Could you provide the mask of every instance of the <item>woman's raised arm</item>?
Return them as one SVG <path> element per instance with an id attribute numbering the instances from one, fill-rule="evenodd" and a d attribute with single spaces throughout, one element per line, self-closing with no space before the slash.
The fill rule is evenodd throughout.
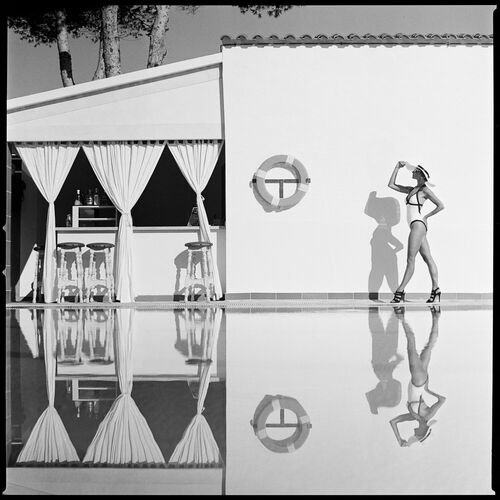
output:
<path id="1" fill-rule="evenodd" d="M 402 186 L 395 183 L 398 171 L 401 168 L 405 165 L 405 161 L 398 161 L 391 175 L 390 179 L 387 186 L 399 192 L 408 193 L 410 189 L 410 188 L 406 186 Z"/>

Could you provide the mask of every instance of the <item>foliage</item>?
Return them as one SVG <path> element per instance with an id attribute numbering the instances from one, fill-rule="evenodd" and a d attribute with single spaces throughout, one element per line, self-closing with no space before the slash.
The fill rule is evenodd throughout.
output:
<path id="1" fill-rule="evenodd" d="M 47 45 L 53 44 L 56 39 L 56 7 L 46 7 L 42 4 L 29 9 L 19 9 L 11 8 L 7 15 L 7 21 L 8 27 L 18 34 L 20 38 L 35 46 L 42 44 Z M 67 5 L 63 7 L 66 14 L 67 32 L 73 37 L 85 36 L 95 42 L 99 41 L 101 26 L 101 4 Z M 121 4 L 118 13 L 119 34 L 120 38 L 149 36 L 156 14 L 156 5 L 137 5 Z M 193 15 L 199 6 L 193 5 L 174 6 Z"/>
<path id="2" fill-rule="evenodd" d="M 8 14 L 7 19 L 7 26 L 20 35 L 21 39 L 37 46 L 41 44 L 51 45 L 56 41 L 57 35 L 57 9 L 46 10 L 42 7 L 34 7 L 28 11 L 18 11 Z M 67 29 L 70 34 L 78 37 L 81 29 L 81 23 L 72 16 L 67 17 Z"/>
<path id="3" fill-rule="evenodd" d="M 268 15 L 276 18 L 285 12 L 293 7 L 293 5 L 242 5 L 244 6 L 239 5 L 240 10 L 243 14 L 249 12 L 261 18 L 263 13 L 267 13 Z"/>

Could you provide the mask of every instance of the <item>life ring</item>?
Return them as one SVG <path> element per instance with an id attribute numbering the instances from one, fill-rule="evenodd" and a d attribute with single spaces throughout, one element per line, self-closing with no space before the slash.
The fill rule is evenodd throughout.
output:
<path id="1" fill-rule="evenodd" d="M 267 395 L 259 404 L 255 412 L 254 417 L 250 422 L 255 434 L 264 446 L 273 452 L 282 453 L 290 453 L 300 448 L 306 440 L 310 432 L 311 426 L 310 418 L 304 409 L 296 399 L 286 396 L 279 395 L 273 396 Z M 270 414 L 281 409 L 286 409 L 292 411 L 297 417 L 296 429 L 292 435 L 282 440 L 276 440 L 269 437 L 266 428 L 266 423 Z"/>
<path id="2" fill-rule="evenodd" d="M 265 160 L 254 174 L 252 181 L 256 190 L 262 199 L 273 207 L 278 209 L 289 208 L 297 204 L 304 196 L 308 190 L 311 180 L 308 176 L 307 171 L 302 163 L 296 158 L 290 155 L 276 155 Z M 284 164 L 294 169 L 297 174 L 296 178 L 298 183 L 296 191 L 292 196 L 285 198 L 280 198 L 272 195 L 267 189 L 265 179 L 269 170 L 280 164 Z"/>

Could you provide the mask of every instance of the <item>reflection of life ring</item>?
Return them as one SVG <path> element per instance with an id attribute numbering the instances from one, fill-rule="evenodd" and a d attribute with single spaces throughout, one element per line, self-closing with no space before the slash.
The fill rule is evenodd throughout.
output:
<path id="1" fill-rule="evenodd" d="M 312 425 L 309 417 L 304 409 L 296 399 L 286 396 L 278 395 L 274 396 L 266 395 L 256 409 L 253 420 L 250 422 L 256 435 L 265 447 L 274 452 L 283 453 L 289 453 L 295 451 L 303 445 L 309 434 Z M 292 411 L 297 417 L 296 429 L 292 435 L 284 439 L 280 440 L 271 439 L 267 433 L 266 427 L 271 426 L 266 424 L 267 419 L 272 412 L 285 409 Z M 275 427 L 290 427 L 290 424 L 285 424 L 282 421 L 282 425 L 278 424 L 271 424 Z"/>
<path id="2" fill-rule="evenodd" d="M 263 200 L 272 206 L 279 209 L 285 208 L 289 208 L 295 205 L 303 198 L 309 187 L 311 180 L 308 176 L 306 169 L 301 162 L 292 156 L 288 155 L 275 155 L 264 161 L 254 175 L 252 181 L 256 190 Z M 279 166 L 279 164 L 283 164 L 294 169 L 297 174 L 296 176 L 297 188 L 295 192 L 292 196 L 285 198 L 280 198 L 272 195 L 267 189 L 265 180 L 267 172 L 273 168 Z"/>

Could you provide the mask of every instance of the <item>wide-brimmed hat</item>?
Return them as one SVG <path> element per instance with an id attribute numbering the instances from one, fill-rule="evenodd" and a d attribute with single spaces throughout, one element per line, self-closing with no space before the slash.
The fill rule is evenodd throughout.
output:
<path id="1" fill-rule="evenodd" d="M 407 168 L 411 171 L 415 171 L 413 170 L 418 169 L 424 176 L 426 180 L 426 184 L 429 186 L 433 187 L 436 185 L 430 182 L 429 181 L 430 175 L 428 171 L 422 166 L 420 165 L 414 166 L 406 162 L 406 164 Z"/>

